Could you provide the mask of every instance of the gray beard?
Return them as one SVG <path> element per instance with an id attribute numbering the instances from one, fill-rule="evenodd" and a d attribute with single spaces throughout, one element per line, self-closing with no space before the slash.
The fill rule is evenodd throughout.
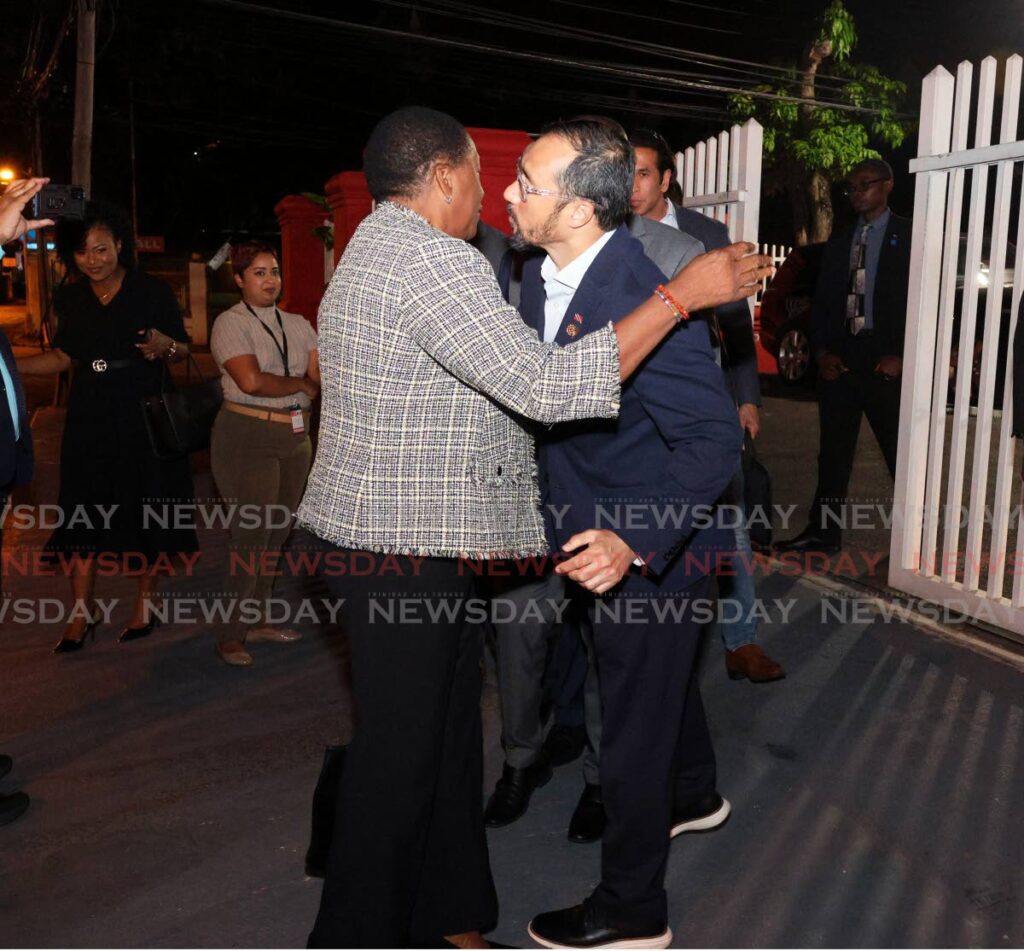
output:
<path id="1" fill-rule="evenodd" d="M 510 244 L 513 250 L 521 252 L 533 249 L 542 249 L 544 241 L 548 240 L 554 232 L 554 226 L 559 212 L 555 212 L 543 223 L 534 241 L 527 238 L 520 229 L 515 217 L 509 212 L 509 218 L 512 229 L 512 233 L 510 237 Z"/>

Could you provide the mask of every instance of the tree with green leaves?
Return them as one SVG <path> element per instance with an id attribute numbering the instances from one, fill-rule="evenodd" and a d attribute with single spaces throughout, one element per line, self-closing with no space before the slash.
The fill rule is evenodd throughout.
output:
<path id="1" fill-rule="evenodd" d="M 754 117 L 764 126 L 765 192 L 786 192 L 791 201 L 795 242 L 800 245 L 827 240 L 832 228 L 831 185 L 862 159 L 882 157 L 869 143 L 873 140 L 895 149 L 901 144 L 912 126 L 900 113 L 907 91 L 905 84 L 882 74 L 875 66 L 851 62 L 850 56 L 858 40 L 853 18 L 840 0 L 831 0 L 821 19 L 819 33 L 806 47 L 800 62 L 789 67 L 788 81 L 764 86 L 730 97 L 730 111 L 739 119 Z"/>

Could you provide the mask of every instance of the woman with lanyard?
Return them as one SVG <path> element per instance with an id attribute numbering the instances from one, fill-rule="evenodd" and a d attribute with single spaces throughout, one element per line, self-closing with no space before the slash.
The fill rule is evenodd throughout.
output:
<path id="1" fill-rule="evenodd" d="M 232 247 L 231 259 L 235 280 L 243 299 L 215 319 L 210 349 L 221 370 L 224 402 L 213 427 L 211 450 L 212 472 L 229 513 L 230 549 L 224 591 L 230 597 L 229 616 L 218 641 L 217 654 L 230 666 L 249 666 L 253 662 L 246 645 L 260 641 L 287 643 L 300 639 L 297 631 L 271 626 L 263 611 L 271 595 L 275 571 L 271 553 L 279 552 L 291 529 L 291 516 L 302 495 L 310 466 L 309 406 L 320 390 L 316 332 L 303 316 L 280 311 L 275 305 L 283 287 L 275 249 L 261 242 L 248 242 Z"/>

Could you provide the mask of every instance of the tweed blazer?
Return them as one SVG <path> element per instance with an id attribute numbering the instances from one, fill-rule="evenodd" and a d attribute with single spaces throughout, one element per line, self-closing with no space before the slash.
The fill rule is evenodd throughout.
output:
<path id="1" fill-rule="evenodd" d="M 617 416 L 620 398 L 618 344 L 610 324 L 565 348 L 542 343 L 501 296 L 493 271 L 481 254 L 464 241 L 445 235 L 405 206 L 384 202 L 360 224 L 344 253 L 320 305 L 318 328 L 323 403 L 318 448 L 297 518 L 315 534 L 341 547 L 437 557 L 495 558 L 540 554 L 548 551 L 540 516 L 533 440 L 517 416 L 550 423 L 572 419 Z"/>

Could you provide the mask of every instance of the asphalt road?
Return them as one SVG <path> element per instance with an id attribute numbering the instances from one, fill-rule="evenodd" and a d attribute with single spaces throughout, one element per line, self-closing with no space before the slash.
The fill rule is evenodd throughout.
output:
<path id="1" fill-rule="evenodd" d="M 1014 947 L 1024 945 L 1024 689 L 1024 658 L 1008 649 L 998 659 L 883 616 L 856 595 L 831 594 L 783 569 L 759 580 L 759 594 L 768 612 L 761 639 L 790 674 L 784 682 L 758 686 L 725 679 L 720 644 L 710 635 L 703 646 L 702 682 L 719 758 L 720 787 L 735 811 L 723 829 L 674 842 L 666 876 L 676 945 L 682 947 Z M 99 596 L 122 599 L 94 643 L 77 655 L 51 654 L 63 623 L 3 623 L 0 639 L 0 749 L 15 756 L 15 770 L 0 789 L 27 789 L 34 803 L 23 819 L 0 829 L 0 947 L 301 947 L 319 901 L 319 883 L 302 874 L 310 801 L 325 744 L 345 740 L 352 728 L 346 637 L 334 627 L 303 622 L 304 639 L 294 646 L 258 645 L 252 669 L 229 669 L 214 658 L 212 625 L 183 622 L 163 627 L 147 640 L 121 646 L 115 636 L 126 618 L 132 582 L 102 578 Z M 578 901 L 598 879 L 599 847 L 569 844 L 564 831 L 582 784 L 577 765 L 568 765 L 536 797 L 526 818 L 489 836 L 502 913 L 495 939 L 524 947 L 531 915 Z M 788 395 L 766 399 L 761 454 L 774 476 L 778 504 L 799 506 L 782 538 L 799 530 L 813 489 L 817 436 L 815 403 Z M 179 604 L 217 589 L 225 544 L 222 530 L 202 530 L 204 557 L 198 575 L 172 579 L 165 590 Z M 46 408 L 37 418 L 40 471 L 27 497 L 38 504 L 54 500 L 61 411 Z M 871 437 L 863 439 L 851 491 L 859 498 L 892 498 L 887 476 Z M 500 771 L 500 720 L 490 666 L 483 691 L 487 794 Z M 13 599 L 62 608 L 66 595 L 61 578 L 9 576 L 5 585 Z M 288 578 L 277 592 L 291 604 L 323 596 L 314 579 Z M 28 550 L 46 538 L 40 530 L 8 533 L 5 546 Z M 196 457 L 197 491 L 211 493 L 207 460 Z M 857 537 L 863 551 L 887 551 L 887 535 Z M 29 397 L 42 407 L 50 400 L 49 385 L 35 383 Z"/>

